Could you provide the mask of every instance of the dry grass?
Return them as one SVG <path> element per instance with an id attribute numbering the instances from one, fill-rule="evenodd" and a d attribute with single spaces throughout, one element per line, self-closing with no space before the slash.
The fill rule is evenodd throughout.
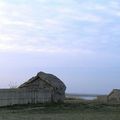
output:
<path id="1" fill-rule="evenodd" d="M 44 105 L 40 104 L 34 105 L 29 105 L 17 106 L 0 108 L 0 120 L 120 120 L 120 105 L 114 105 L 102 104 L 90 101 L 72 100 L 66 100 L 64 104 L 48 104 Z"/>

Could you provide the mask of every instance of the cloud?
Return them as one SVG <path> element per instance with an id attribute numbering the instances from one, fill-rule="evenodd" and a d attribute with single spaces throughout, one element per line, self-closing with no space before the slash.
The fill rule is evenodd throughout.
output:
<path id="1" fill-rule="evenodd" d="M 22 1 L 18 4 L 14 4 L 14 2 L 9 2 L 5 0 L 6 1 L 0 1 L 0 49 L 3 51 L 20 51 L 24 52 L 25 51 L 30 52 L 32 51 L 37 52 L 60 53 L 65 53 L 70 51 L 74 53 L 83 52 L 84 54 L 88 53 L 86 51 L 92 51 L 99 48 L 105 43 L 107 44 L 109 42 L 106 42 L 105 37 L 101 37 L 102 35 L 106 33 L 108 35 L 107 31 L 111 31 L 109 23 L 109 19 L 114 20 L 112 19 L 116 19 L 111 15 L 116 14 L 116 16 L 119 16 L 119 13 L 118 2 L 101 3 L 97 2 L 84 2 L 69 0 L 71 1 L 59 1 L 61 0 L 56 1 L 52 0 L 48 1 L 43 1 L 35 0 L 33 3 L 32 1 L 28 2 L 22 2 Z M 103 33 L 103 32 L 105 28 L 105 33 Z M 100 38 L 104 38 L 101 41 Z M 108 29 L 105 27 L 108 26 Z M 109 36 L 107 39 L 110 38 Z"/>
<path id="2" fill-rule="evenodd" d="M 12 45 L 2 43 L 1 45 L 0 43 L 0 52 L 10 52 L 25 53 L 30 53 L 28 52 L 36 53 L 40 53 L 55 54 L 65 54 L 70 55 L 74 53 L 74 55 L 80 54 L 78 55 L 84 56 L 93 55 L 94 53 L 95 52 L 90 50 L 79 48 L 80 49 L 76 48 L 77 49 L 73 48 L 72 49 L 70 48 L 66 49 L 61 47 L 52 46 L 46 47 L 40 47 L 42 48 L 37 47 L 37 48 L 31 45 L 26 45 L 20 46 L 16 44 L 10 44 Z"/>
<path id="3" fill-rule="evenodd" d="M 102 20 L 102 18 L 96 15 L 92 14 L 82 14 L 78 16 L 74 16 L 74 19 L 80 21 L 94 22 L 98 22 L 97 23 L 99 22 L 99 24 Z"/>
<path id="4" fill-rule="evenodd" d="M 97 15 L 91 12 L 84 12 L 83 13 L 82 8 L 79 8 L 74 10 L 71 8 L 61 8 L 59 9 L 58 10 L 58 11 L 61 15 L 62 18 L 66 18 L 72 20 L 82 21 L 89 22 L 96 22 L 94 23 L 98 22 L 99 22 L 99 23 L 103 21 L 103 20 L 102 16 Z"/>

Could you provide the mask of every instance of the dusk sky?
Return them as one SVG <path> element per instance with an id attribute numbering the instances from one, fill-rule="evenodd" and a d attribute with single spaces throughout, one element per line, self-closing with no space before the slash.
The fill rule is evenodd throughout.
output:
<path id="1" fill-rule="evenodd" d="M 8 88 L 14 84 L 18 86 L 29 79 L 31 77 L 37 74 L 37 72 L 42 71 L 53 74 L 57 76 L 64 81 L 67 87 L 67 92 L 74 93 L 98 93 L 105 94 L 110 92 L 114 88 L 120 89 L 120 0 L 0 0 L 0 88 Z"/>

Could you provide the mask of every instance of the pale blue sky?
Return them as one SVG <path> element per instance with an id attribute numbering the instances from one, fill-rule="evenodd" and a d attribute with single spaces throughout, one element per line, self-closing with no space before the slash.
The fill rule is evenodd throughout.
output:
<path id="1" fill-rule="evenodd" d="M 67 92 L 80 93 L 106 93 L 110 92 L 114 88 L 120 88 L 120 30 L 120 0 L 0 0 L 0 87 L 2 88 L 9 87 L 10 83 L 19 85 L 40 71 L 48 72 L 56 75 L 60 78 L 66 83 L 67 87 Z"/>

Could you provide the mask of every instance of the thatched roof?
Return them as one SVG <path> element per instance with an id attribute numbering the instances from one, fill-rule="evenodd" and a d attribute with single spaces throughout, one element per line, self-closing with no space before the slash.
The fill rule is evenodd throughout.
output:
<path id="1" fill-rule="evenodd" d="M 112 92 L 107 96 L 110 96 L 115 93 L 116 93 L 120 94 L 120 89 L 113 89 Z"/>
<path id="2" fill-rule="evenodd" d="M 53 75 L 48 73 L 40 72 L 34 77 L 33 77 L 26 82 L 19 86 L 19 88 L 23 88 L 24 87 L 28 84 L 33 82 L 39 78 L 39 80 L 43 80 L 44 81 L 48 84 L 52 86 L 54 88 L 60 90 L 64 90 L 65 91 L 66 90 L 66 86 L 65 85 L 60 79 Z"/>

